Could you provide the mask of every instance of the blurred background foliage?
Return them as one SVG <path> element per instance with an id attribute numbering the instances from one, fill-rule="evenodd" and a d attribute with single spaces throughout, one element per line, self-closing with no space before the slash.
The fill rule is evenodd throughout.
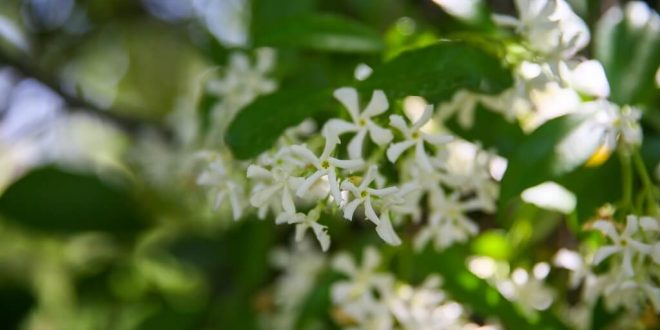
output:
<path id="1" fill-rule="evenodd" d="M 288 228 L 274 226 L 272 222 L 248 218 L 228 227 L 228 219 L 218 219 L 194 188 L 194 178 L 183 177 L 159 156 L 168 146 L 146 144 L 139 148 L 143 136 L 162 136 L 169 145 L 185 144 L 191 137 L 186 128 L 202 126 L 213 100 L 202 88 L 204 82 L 227 63 L 229 53 L 247 37 L 250 47 L 276 46 L 279 60 L 274 75 L 282 90 L 307 88 L 326 89 L 353 82 L 354 67 L 361 62 L 376 66 L 408 49 L 419 47 L 469 31 L 491 31 L 491 25 L 468 25 L 452 18 L 430 1 L 412 0 L 252 0 L 248 12 L 231 7 L 235 1 L 138 0 L 2 0 L 0 4 L 0 192 L 0 324 L 6 329 L 257 329 L 258 313 L 272 309 L 272 294 L 268 286 L 278 273 L 271 267 L 269 252 L 289 237 Z M 440 256 L 429 252 L 412 261 L 411 246 L 389 252 L 391 270 L 412 281 L 421 281 L 428 271 L 439 271 L 456 290 L 451 293 L 471 303 L 483 317 L 494 312 L 516 324 L 526 324 L 512 305 L 497 300 L 498 294 L 482 283 L 474 287 L 462 284 L 478 280 L 465 271 L 464 258 L 471 252 L 518 264 L 529 264 L 535 255 L 548 255 L 558 247 L 573 244 L 565 232 L 576 228 L 604 202 L 618 199 L 620 190 L 595 188 L 594 182 L 610 182 L 620 176 L 617 160 L 612 157 L 601 167 L 556 178 L 579 196 L 577 213 L 566 215 L 520 202 L 506 209 L 506 222 L 488 218 L 479 221 L 487 227 L 503 226 L 509 231 L 488 230 L 470 245 L 452 249 Z M 653 83 L 658 56 L 657 48 L 644 48 L 650 36 L 626 26 L 608 27 L 618 43 L 598 43 L 586 53 L 604 61 L 615 101 L 655 108 L 646 123 L 645 159 L 654 166 L 660 159 L 660 116 L 657 91 Z M 491 123 L 489 131 L 462 131 L 462 136 L 497 148 L 503 156 L 514 156 L 525 136 L 520 128 L 481 110 L 475 120 Z M 297 324 L 301 327 L 327 329 L 336 327 L 329 312 L 328 288 L 336 273 L 322 276 Z M 335 221 L 329 229 L 338 247 L 356 252 L 379 239 L 362 224 Z M 593 29 L 604 11 L 618 1 L 598 0 L 573 0 L 573 7 Z M 487 1 L 494 12 L 514 14 L 512 1 Z M 249 14 L 249 34 L 243 36 L 232 21 Z M 199 122 L 186 122 L 180 114 L 195 110 Z M 496 295 L 495 302 L 483 302 L 483 295 Z M 155 184 L 148 175 L 170 179 Z M 438 260 L 452 267 L 438 269 Z M 608 40 L 607 32 L 602 32 L 598 40 Z"/>

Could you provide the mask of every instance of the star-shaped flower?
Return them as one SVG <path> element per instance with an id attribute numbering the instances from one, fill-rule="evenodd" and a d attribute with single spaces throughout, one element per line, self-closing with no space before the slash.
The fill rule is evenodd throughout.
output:
<path id="1" fill-rule="evenodd" d="M 349 132 L 354 132 L 356 133 L 348 145 L 348 150 L 350 158 L 355 159 L 361 159 L 365 136 L 368 134 L 373 142 L 379 145 L 383 145 L 389 143 L 392 139 L 392 133 L 387 129 L 380 127 L 372 121 L 372 118 L 385 112 L 389 106 L 387 99 L 383 91 L 379 90 L 375 90 L 369 103 L 361 113 L 359 109 L 358 94 L 354 88 L 345 87 L 335 90 L 334 95 L 337 100 L 341 102 L 348 111 L 351 117 L 352 122 L 339 119 L 332 119 L 328 121 L 324 129 L 328 130 L 337 135 Z"/>
<path id="2" fill-rule="evenodd" d="M 620 234 L 611 222 L 604 220 L 598 220 L 593 224 L 593 228 L 600 230 L 611 240 L 613 244 L 603 246 L 596 251 L 592 262 L 596 265 L 605 259 L 615 254 L 620 254 L 622 257 L 622 263 L 624 274 L 631 277 L 635 274 L 632 263 L 634 257 L 638 255 L 647 255 L 652 251 L 650 246 L 639 241 L 634 237 L 637 233 L 639 229 L 638 217 L 633 215 L 628 215 L 626 219 L 626 227 Z"/>
<path id="3" fill-rule="evenodd" d="M 277 224 L 285 223 L 292 224 L 296 224 L 295 240 L 298 242 L 302 241 L 307 230 L 311 228 L 320 244 L 323 251 L 327 251 L 330 245 L 330 238 L 327 232 L 327 226 L 323 226 L 317 222 L 320 217 L 320 209 L 316 208 L 310 211 L 306 214 L 302 213 L 297 213 L 293 214 L 284 212 L 279 215 L 276 220 Z"/>
<path id="4" fill-rule="evenodd" d="M 353 200 L 342 206 L 344 217 L 349 220 L 352 220 L 354 213 L 358 206 L 364 205 L 365 213 L 366 217 L 376 225 L 380 225 L 381 222 L 374 208 L 373 201 L 374 198 L 382 198 L 386 196 L 395 194 L 398 190 L 396 187 L 390 187 L 378 189 L 369 187 L 375 179 L 377 172 L 377 167 L 372 164 L 358 186 L 349 180 L 344 181 L 341 186 L 343 190 L 347 191 L 353 196 Z"/>
<path id="5" fill-rule="evenodd" d="M 291 147 L 292 152 L 307 161 L 308 163 L 316 168 L 315 172 L 307 177 L 297 190 L 296 195 L 300 197 L 304 197 L 314 183 L 323 176 L 327 176 L 331 194 L 337 203 L 341 203 L 342 199 L 339 187 L 339 182 L 337 178 L 336 168 L 349 169 L 355 169 L 363 166 L 363 161 L 358 159 L 348 160 L 340 160 L 330 156 L 339 142 L 338 136 L 329 133 L 326 137 L 326 143 L 323 151 L 321 155 L 317 157 L 313 152 L 306 147 L 301 145 L 295 145 Z"/>
<path id="6" fill-rule="evenodd" d="M 443 145 L 453 140 L 452 136 L 441 134 L 430 134 L 422 132 L 421 128 L 431 119 L 433 108 L 430 104 L 425 110 L 421 117 L 410 127 L 401 115 L 390 115 L 390 124 L 398 130 L 404 135 L 405 140 L 391 145 L 387 151 L 387 159 L 394 163 L 402 153 L 413 146 L 415 146 L 415 155 L 417 163 L 421 168 L 429 172 L 433 170 L 431 162 L 425 150 L 424 141 L 434 145 Z"/>

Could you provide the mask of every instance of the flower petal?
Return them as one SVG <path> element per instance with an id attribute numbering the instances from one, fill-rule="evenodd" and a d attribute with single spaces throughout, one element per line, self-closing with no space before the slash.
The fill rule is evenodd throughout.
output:
<path id="1" fill-rule="evenodd" d="M 401 240 L 397 235 L 392 226 L 389 216 L 389 212 L 385 212 L 385 213 L 381 215 L 381 219 L 380 223 L 376 228 L 378 235 L 386 242 L 391 245 L 397 246 L 401 244 Z"/>
<path id="2" fill-rule="evenodd" d="M 302 158 L 308 162 L 316 167 L 320 167 L 320 161 L 318 157 L 310 150 L 305 146 L 299 145 L 294 145 L 290 147 L 291 151 L 296 155 Z"/>
<path id="3" fill-rule="evenodd" d="M 602 220 L 598 220 L 591 226 L 595 229 L 602 231 L 605 235 L 609 237 L 613 240 L 617 242 L 618 242 L 619 236 L 614 226 L 610 221 Z"/>
<path id="4" fill-rule="evenodd" d="M 364 250 L 362 263 L 363 267 L 363 269 L 372 270 L 378 267 L 380 263 L 380 256 L 378 252 L 378 250 L 371 246 L 369 246 Z"/>
<path id="5" fill-rule="evenodd" d="M 348 146 L 349 157 L 352 159 L 362 159 L 362 151 L 364 143 L 364 139 L 367 133 L 367 129 L 362 127 L 357 133 L 351 140 Z"/>
<path id="6" fill-rule="evenodd" d="M 389 117 L 390 121 L 390 125 L 398 130 L 405 136 L 409 139 L 410 134 L 410 130 L 403 117 L 399 115 L 392 115 Z"/>
<path id="7" fill-rule="evenodd" d="M 344 252 L 337 255 L 332 261 L 332 268 L 337 271 L 347 275 L 351 275 L 356 273 L 357 271 L 355 264 L 353 260 L 348 253 Z"/>
<path id="8" fill-rule="evenodd" d="M 314 173 L 305 179 L 305 180 L 298 188 L 295 194 L 299 197 L 304 198 L 306 193 L 310 188 L 318 179 L 324 175 L 326 171 L 322 170 L 319 170 Z"/>
<path id="9" fill-rule="evenodd" d="M 285 187 L 282 191 L 282 200 L 281 198 L 282 208 L 288 213 L 295 213 L 296 211 L 295 205 L 289 189 Z"/>
<path id="10" fill-rule="evenodd" d="M 424 170 L 428 172 L 432 172 L 433 168 L 429 158 L 425 150 L 423 140 L 418 140 L 416 144 L 415 154 L 415 158 L 417 165 L 421 167 Z"/>
<path id="11" fill-rule="evenodd" d="M 428 134 L 422 133 L 422 138 L 431 144 L 438 146 L 436 145 L 442 145 L 450 142 L 454 140 L 453 136 L 445 134 Z"/>
<path id="12" fill-rule="evenodd" d="M 371 199 L 368 195 L 364 202 L 365 210 L 365 214 L 367 218 L 375 224 L 378 225 L 380 224 L 380 220 L 377 215 L 373 207 L 371 201 Z"/>
<path id="13" fill-rule="evenodd" d="M 329 169 L 327 172 L 328 178 L 328 182 L 330 189 L 330 191 L 337 204 L 339 205 L 341 204 L 343 199 L 341 195 L 339 184 L 336 174 L 335 169 Z"/>
<path id="14" fill-rule="evenodd" d="M 328 160 L 331 165 L 335 167 L 349 170 L 353 170 L 358 169 L 364 166 L 364 161 L 360 159 L 338 160 L 340 159 L 332 158 L 332 157 L 328 159 Z"/>
<path id="15" fill-rule="evenodd" d="M 333 94 L 336 99 L 347 109 L 352 118 L 354 122 L 359 122 L 359 109 L 358 96 L 357 92 L 355 88 L 348 87 L 344 87 L 335 90 Z"/>
<path id="16" fill-rule="evenodd" d="M 362 201 L 358 199 L 354 199 L 343 207 L 343 214 L 344 218 L 348 220 L 352 220 L 355 211 Z"/>
<path id="17" fill-rule="evenodd" d="M 345 133 L 357 131 L 360 128 L 356 124 L 343 120 L 334 118 L 336 119 L 331 119 L 327 121 L 325 125 L 323 126 L 322 131 L 323 136 L 328 136 L 329 134 L 333 134 L 339 136 Z"/>
<path id="18" fill-rule="evenodd" d="M 276 193 L 280 190 L 281 186 L 277 185 L 273 185 L 271 186 L 267 186 L 262 188 L 258 190 L 253 191 L 252 195 L 250 199 L 250 204 L 255 207 L 261 207 L 268 204 L 270 200 L 273 196 Z"/>
<path id="19" fill-rule="evenodd" d="M 257 165 L 252 164 L 248 166 L 247 172 L 247 176 L 248 178 L 257 179 L 270 179 L 273 177 L 272 176 L 271 172 L 262 167 Z"/>
<path id="20" fill-rule="evenodd" d="M 413 131 L 417 131 L 423 126 L 431 119 L 433 112 L 433 106 L 429 104 L 429 105 L 426 106 L 424 111 L 422 115 L 413 125 L 411 129 Z"/>
<path id="21" fill-rule="evenodd" d="M 387 150 L 387 157 L 390 162 L 395 163 L 402 153 L 414 145 L 416 143 L 413 141 L 407 140 L 405 141 L 404 141 L 392 144 Z"/>
<path id="22" fill-rule="evenodd" d="M 370 118 L 379 115 L 383 113 L 388 109 L 389 105 L 387 98 L 385 94 L 382 90 L 374 90 L 371 99 L 369 103 L 362 113 L 362 117 Z"/>
<path id="23" fill-rule="evenodd" d="M 377 125 L 370 120 L 367 123 L 367 127 L 369 131 L 369 135 L 372 141 L 378 145 L 383 145 L 389 143 L 393 138 L 392 132 L 388 129 L 383 128 Z"/>
<path id="24" fill-rule="evenodd" d="M 613 254 L 618 252 L 621 251 L 621 248 L 617 246 L 612 245 L 608 245 L 602 247 L 596 251 L 595 255 L 594 255 L 592 263 L 596 265 L 600 264 L 603 260 L 607 258 Z"/>
<path id="25" fill-rule="evenodd" d="M 623 233 L 623 236 L 629 237 L 636 233 L 638 230 L 638 221 L 637 216 L 633 215 L 628 215 L 626 218 L 626 226 Z"/>
<path id="26" fill-rule="evenodd" d="M 640 225 L 643 229 L 645 231 L 660 231 L 660 225 L 657 219 L 648 216 L 644 216 L 640 218 Z"/>
<path id="27" fill-rule="evenodd" d="M 313 224 L 312 222 L 312 229 L 314 232 L 317 239 L 321 246 L 323 252 L 327 251 L 330 245 L 330 237 L 327 232 L 327 227 L 314 222 Z"/>

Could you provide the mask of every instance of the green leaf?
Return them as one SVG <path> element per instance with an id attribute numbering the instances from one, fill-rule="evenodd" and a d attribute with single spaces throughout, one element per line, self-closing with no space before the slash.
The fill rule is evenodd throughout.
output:
<path id="1" fill-rule="evenodd" d="M 227 131 L 225 140 L 237 159 L 246 159 L 255 157 L 272 146 L 285 129 L 300 123 L 322 109 L 324 105 L 331 99 L 331 92 L 326 90 L 288 89 L 259 98 L 240 112 L 230 125 Z"/>
<path id="2" fill-rule="evenodd" d="M 0 324 L 2 324 L 5 329 L 19 329 L 21 322 L 35 305 L 36 299 L 30 291 L 23 287 L 14 283 L 2 283 L 0 286 Z"/>
<path id="3" fill-rule="evenodd" d="M 618 201 L 622 198 L 621 169 L 621 164 L 616 155 L 611 155 L 609 159 L 603 164 L 597 167 L 584 167 L 579 170 L 563 176 L 557 182 L 574 193 L 577 199 L 576 208 L 577 218 L 581 223 L 593 216 L 598 208 L 606 203 L 613 203 Z"/>
<path id="4" fill-rule="evenodd" d="M 371 77 L 362 83 L 359 89 L 366 90 L 381 89 L 385 91 L 389 98 L 399 98 L 411 95 L 422 96 L 432 103 L 448 100 L 458 90 L 465 89 L 484 94 L 495 94 L 501 92 L 512 85 L 512 77 L 510 72 L 497 57 L 469 43 L 457 41 L 442 41 L 433 45 L 405 52 L 375 70 Z"/>
<path id="5" fill-rule="evenodd" d="M 308 14 L 284 18 L 264 27 L 255 38 L 255 43 L 260 46 L 268 46 L 302 48 L 311 49 L 320 51 L 365 53 L 378 52 L 384 48 L 384 44 L 378 32 L 365 25 L 339 16 L 324 14 Z"/>
<path id="6" fill-rule="evenodd" d="M 366 95 L 375 89 L 383 89 L 390 100 L 410 95 L 424 96 L 429 102 L 438 102 L 449 99 L 457 90 L 466 89 L 480 93 L 491 94 L 500 92 L 512 85 L 511 74 L 500 62 L 497 58 L 474 46 L 463 42 L 452 42 L 444 41 L 425 48 L 409 51 L 375 69 L 373 76 L 356 86 Z M 332 90 L 298 89 L 287 89 L 259 98 L 240 112 L 230 125 L 225 138 L 227 144 L 238 159 L 247 159 L 258 155 L 272 146 L 285 129 L 328 109 L 337 109 L 332 97 Z"/>
<path id="7" fill-rule="evenodd" d="M 656 72 L 660 64 L 660 18 L 656 12 L 645 4 L 637 2 L 627 4 L 624 14 L 619 7 L 612 7 L 598 22 L 594 44 L 595 57 L 603 63 L 611 88 L 611 99 L 620 104 L 636 104 L 650 101 L 653 97 L 657 97 L 657 89 L 654 81 Z M 640 11 L 647 15 L 639 15 Z"/>
<path id="8" fill-rule="evenodd" d="M 0 198 L 0 214 L 31 228 L 51 232 L 67 233 L 82 231 L 103 231 L 121 234 L 133 233 L 146 227 L 135 202 L 130 196 L 130 192 L 124 187 L 109 184 L 92 175 L 67 172 L 53 167 L 47 167 L 34 170 L 10 186 Z"/>
<path id="9" fill-rule="evenodd" d="M 594 113 L 590 113 L 566 115 L 547 122 L 531 134 L 527 138 L 510 157 L 505 175 L 502 180 L 500 195 L 500 211 L 504 211 L 507 202 L 512 198 L 517 196 L 525 189 L 547 181 L 554 180 L 565 174 L 569 173 L 586 162 L 595 151 L 601 142 L 601 135 L 593 129 L 589 120 Z"/>

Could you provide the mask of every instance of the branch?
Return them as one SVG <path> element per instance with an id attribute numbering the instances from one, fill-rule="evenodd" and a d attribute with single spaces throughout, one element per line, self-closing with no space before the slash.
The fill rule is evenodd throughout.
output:
<path id="1" fill-rule="evenodd" d="M 77 112 L 88 113 L 113 123 L 125 131 L 132 134 L 136 134 L 146 128 L 149 128 L 161 134 L 164 138 L 168 139 L 172 136 L 171 132 L 158 123 L 151 121 L 141 120 L 118 114 L 119 112 L 108 109 L 101 109 L 96 105 L 76 95 L 72 95 L 63 90 L 57 80 L 29 65 L 24 61 L 18 60 L 0 51 L 0 63 L 4 63 L 19 72 L 22 76 L 33 78 L 49 88 L 56 93 L 69 105 L 68 110 L 72 112 Z"/>

